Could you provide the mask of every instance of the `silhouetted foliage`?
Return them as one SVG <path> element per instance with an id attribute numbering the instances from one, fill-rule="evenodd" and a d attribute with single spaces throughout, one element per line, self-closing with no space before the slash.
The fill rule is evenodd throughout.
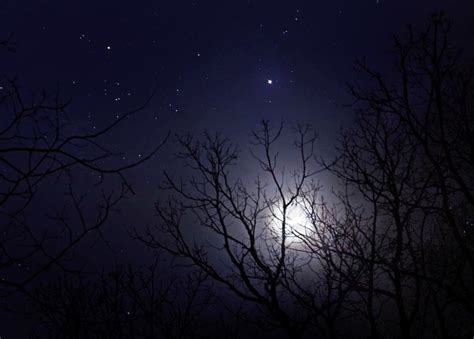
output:
<path id="1" fill-rule="evenodd" d="M 196 337 L 200 329 L 205 327 L 204 311 L 211 306 L 213 297 L 209 288 L 205 286 L 206 276 L 199 272 L 191 272 L 183 279 L 174 274 L 167 277 L 159 273 L 165 269 L 163 263 L 156 262 L 147 268 L 137 269 L 130 267 L 102 274 L 98 277 L 94 276 L 65 277 L 38 289 L 35 294 L 41 326 L 35 329 L 36 335 L 40 333 L 48 338 L 185 338 Z"/>

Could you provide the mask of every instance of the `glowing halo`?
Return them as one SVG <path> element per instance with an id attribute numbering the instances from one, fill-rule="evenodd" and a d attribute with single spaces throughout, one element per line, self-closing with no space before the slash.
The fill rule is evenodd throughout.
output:
<path id="1" fill-rule="evenodd" d="M 286 213 L 286 235 L 289 240 L 293 243 L 301 242 L 297 237 L 306 234 L 308 226 L 310 225 L 310 221 L 307 216 L 307 214 L 303 207 L 298 204 L 292 204 L 287 208 Z M 282 229 L 283 217 L 283 213 L 281 209 L 275 209 L 272 214 L 271 228 L 272 234 L 279 238 L 280 238 Z"/>

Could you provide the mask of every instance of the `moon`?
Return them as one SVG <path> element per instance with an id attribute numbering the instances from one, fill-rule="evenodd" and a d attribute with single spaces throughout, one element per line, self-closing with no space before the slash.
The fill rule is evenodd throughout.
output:
<path id="1" fill-rule="evenodd" d="M 286 237 L 293 243 L 299 243 L 300 241 L 298 236 L 305 234 L 310 224 L 310 220 L 309 220 L 303 207 L 298 204 L 292 204 L 287 208 L 286 213 L 285 223 L 286 229 Z M 282 230 L 283 216 L 281 209 L 275 209 L 272 213 L 271 230 L 274 235 L 278 238 L 280 238 Z"/>

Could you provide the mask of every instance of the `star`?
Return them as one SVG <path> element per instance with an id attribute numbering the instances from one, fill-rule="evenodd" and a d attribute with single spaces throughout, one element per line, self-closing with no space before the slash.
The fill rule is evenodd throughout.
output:
<path id="1" fill-rule="evenodd" d="M 270 86 L 271 85 L 273 84 L 273 81 L 270 79 L 268 79 L 267 82 Z"/>

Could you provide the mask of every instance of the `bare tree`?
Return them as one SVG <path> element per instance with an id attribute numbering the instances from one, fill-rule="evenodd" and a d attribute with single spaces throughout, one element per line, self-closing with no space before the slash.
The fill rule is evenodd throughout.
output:
<path id="1" fill-rule="evenodd" d="M 264 120 L 260 130 L 252 134 L 251 159 L 242 159 L 238 147 L 222 136 L 205 134 L 202 141 L 189 135 L 176 137 L 181 150 L 176 156 L 184 164 L 181 178 L 165 172 L 162 188 L 169 195 L 155 204 L 159 222 L 142 232 L 136 230 L 133 236 L 147 246 L 171 254 L 179 265 L 190 266 L 198 270 L 183 286 L 184 295 L 176 284 L 164 284 L 155 267 L 144 273 L 139 270 L 119 271 L 93 284 L 80 281 L 74 284 L 64 281 L 33 296 L 54 333 L 63 337 L 82 335 L 101 337 L 188 337 L 196 334 L 201 319 L 198 315 L 208 300 L 201 290 L 208 278 L 226 291 L 222 299 L 226 307 L 240 306 L 232 311 L 239 325 L 243 321 L 266 330 L 278 330 L 293 338 L 314 335 L 331 339 L 360 333 L 376 339 L 394 335 L 405 338 L 456 337 L 471 334 L 464 324 L 473 321 L 474 279 L 473 241 L 474 185 L 473 91 L 471 72 L 457 51 L 449 43 L 449 26 L 443 15 L 433 15 L 424 31 L 417 33 L 409 26 L 406 40 L 395 39 L 396 73 L 387 78 L 374 71 L 364 61 L 357 64 L 370 81 L 371 87 L 350 86 L 357 118 L 353 126 L 343 132 L 335 162 L 318 164 L 314 149 L 316 137 L 310 126 L 297 125 L 291 151 L 281 125 L 275 129 Z M 78 143 L 97 151 L 97 156 L 84 160 L 80 156 L 49 153 L 47 158 L 58 171 L 44 170 L 43 164 L 26 168 L 33 173 L 47 173 L 40 178 L 68 171 L 69 167 L 82 167 L 100 174 L 118 174 L 124 187 L 128 187 L 119 170 L 108 172 L 92 166 L 110 155 L 87 136 L 83 139 L 53 138 L 70 142 L 64 149 L 74 150 Z M 328 170 L 341 180 L 329 201 L 323 198 L 317 176 L 321 170 Z M 7 200 L 18 199 L 28 205 L 36 180 L 19 181 Z M 85 314 L 68 314 L 69 310 L 81 309 L 75 294 L 83 296 Z M 45 270 L 59 262 L 64 254 L 57 257 L 47 254 Z M 82 222 L 81 202 L 70 190 L 70 197 Z M 46 253 L 44 243 L 27 233 L 39 253 Z M 56 218 L 66 231 L 70 229 L 68 219 L 60 215 Z M 83 230 L 100 229 L 102 217 Z M 109 211 L 116 203 L 111 197 L 104 210 Z M 9 213 L 11 220 L 20 220 L 15 213 Z M 96 319 L 107 326 L 98 329 Z M 38 137 L 35 147 L 45 142 Z M 50 302 L 62 305 L 54 310 Z M 36 160 L 36 150 L 29 157 Z M 47 126 L 56 126 L 46 119 Z M 249 168 L 251 160 L 257 165 Z"/>
<path id="2" fill-rule="evenodd" d="M 65 261 L 79 243 L 92 234 L 100 235 L 100 230 L 114 209 L 127 193 L 134 193 L 125 176 L 125 171 L 141 164 L 156 154 L 168 137 L 163 138 L 150 152 L 137 161 L 123 162 L 120 154 L 105 148 L 101 139 L 110 133 L 119 125 L 143 109 L 151 99 L 147 100 L 143 106 L 125 113 L 104 127 L 91 132 L 82 132 L 70 124 L 65 111 L 69 103 L 59 100 L 59 92 L 51 96 L 44 93 L 39 96 L 25 95 L 16 81 L 5 76 L 0 79 L 0 106 L 2 118 L 0 124 L 0 300 L 3 309 L 11 309 L 7 297 L 19 291 L 29 293 L 26 288 L 32 282 L 54 267 L 69 270 L 77 268 L 67 266 Z M 38 215 L 39 204 L 48 200 L 48 185 L 65 191 L 64 206 L 57 206 L 57 211 L 44 211 L 44 215 Z M 91 176 L 95 182 L 86 200 L 85 185 Z"/>
<path id="3" fill-rule="evenodd" d="M 35 313 L 39 318 L 38 325 L 34 329 L 36 335 L 51 338 L 187 338 L 196 337 L 200 330 L 206 328 L 204 312 L 212 303 L 212 294 L 206 286 L 206 276 L 199 272 L 192 271 L 183 276 L 173 275 L 166 277 L 163 273 L 166 266 L 158 260 L 149 266 L 137 269 L 130 267 L 98 275 L 86 276 L 69 275 L 40 288 L 35 291 Z"/>
<path id="4" fill-rule="evenodd" d="M 348 246 L 338 247 L 336 242 L 332 242 L 334 251 L 357 260 L 367 268 L 357 287 L 366 303 L 366 311 L 373 337 L 378 337 L 377 323 L 385 319 L 375 312 L 374 296 L 378 299 L 378 305 L 389 299 L 396 310 L 400 333 L 404 338 L 434 335 L 426 323 L 427 319 L 435 319 L 439 327 L 437 331 L 444 337 L 459 335 L 460 324 L 455 321 L 450 332 L 445 325 L 456 316 L 472 320 L 474 275 L 472 238 L 473 188 L 473 146 L 472 73 L 449 42 L 449 26 L 443 14 L 431 16 L 427 29 L 418 34 L 409 26 L 406 42 L 395 38 L 395 47 L 397 55 L 395 77 L 385 77 L 362 62 L 357 65 L 372 80 L 373 88 L 366 89 L 356 85 L 350 86 L 350 90 L 356 100 L 357 118 L 355 126 L 343 134 L 338 161 L 332 166 L 328 166 L 349 188 L 350 193 L 343 193 L 341 199 L 346 209 L 343 219 L 352 214 L 352 230 L 343 233 L 350 238 Z M 464 312 L 458 313 L 458 307 L 464 308 Z M 363 213 L 352 213 L 359 210 Z"/>
<path id="5" fill-rule="evenodd" d="M 223 285 L 236 297 L 261 311 L 261 318 L 256 318 L 262 327 L 278 328 L 284 330 L 290 338 L 299 338 L 309 329 L 319 328 L 323 332 L 334 331 L 337 312 L 330 311 L 345 297 L 347 286 L 338 285 L 327 264 L 321 269 L 322 255 L 302 250 L 303 243 L 296 237 L 298 229 L 303 228 L 305 223 L 305 211 L 299 206 L 305 196 L 318 191 L 319 187 L 312 179 L 318 172 L 314 170 L 314 145 L 316 137 L 309 126 L 298 125 L 295 131 L 296 139 L 293 145 L 298 158 L 296 169 L 286 178 L 287 173 L 279 166 L 278 152 L 274 152 L 282 138 L 282 126 L 273 130 L 269 123 L 264 121 L 259 131 L 253 134 L 251 154 L 262 172 L 251 182 L 247 176 L 239 177 L 233 170 L 236 166 L 239 153 L 236 146 L 223 138 L 206 134 L 204 141 L 197 141 L 190 136 L 177 138 L 183 150 L 177 155 L 191 172 L 189 179 L 177 179 L 166 173 L 163 187 L 171 192 L 169 199 L 156 205 L 160 223 L 154 228 L 149 228 L 145 234 L 136 234 L 137 238 L 151 248 L 163 248 L 175 256 L 183 258 L 202 270 L 217 282 Z M 328 327 L 322 323 L 324 317 L 334 324 Z"/>

